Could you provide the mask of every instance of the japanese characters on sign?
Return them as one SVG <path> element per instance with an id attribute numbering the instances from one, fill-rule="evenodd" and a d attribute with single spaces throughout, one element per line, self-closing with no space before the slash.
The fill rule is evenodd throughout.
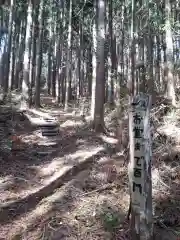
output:
<path id="1" fill-rule="evenodd" d="M 145 239 L 144 236 L 152 236 L 152 225 L 149 229 L 149 223 L 152 223 L 152 191 L 151 168 L 151 133 L 150 116 L 151 100 L 151 96 L 146 94 L 141 93 L 133 97 L 133 101 L 131 105 L 131 110 L 129 114 L 129 131 L 130 153 L 130 159 L 128 168 L 130 188 L 130 193 L 132 210 L 131 213 L 134 219 L 134 221 L 131 228 L 139 238 Z"/>
<path id="2" fill-rule="evenodd" d="M 140 199 L 143 192 L 143 181 L 144 181 L 143 177 L 143 173 L 144 155 L 144 148 L 143 144 L 144 134 L 144 126 L 143 119 L 145 115 L 145 113 L 146 101 L 139 99 L 138 101 L 133 104 L 132 103 L 133 109 L 132 113 L 133 127 L 134 149 L 134 161 L 133 172 L 132 187 L 133 195 L 134 195 L 132 200 L 134 204 L 140 205 Z"/>

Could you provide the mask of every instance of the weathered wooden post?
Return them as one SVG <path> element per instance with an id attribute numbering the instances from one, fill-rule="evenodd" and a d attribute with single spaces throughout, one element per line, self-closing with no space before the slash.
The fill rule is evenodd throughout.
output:
<path id="1" fill-rule="evenodd" d="M 153 229 L 152 206 L 152 191 L 151 168 L 151 140 L 150 119 L 151 97 L 148 95 L 140 93 L 133 98 L 129 114 L 129 130 L 130 152 L 130 158 L 128 170 L 129 178 L 130 193 L 131 207 L 131 228 L 132 240 L 153 240 Z"/>

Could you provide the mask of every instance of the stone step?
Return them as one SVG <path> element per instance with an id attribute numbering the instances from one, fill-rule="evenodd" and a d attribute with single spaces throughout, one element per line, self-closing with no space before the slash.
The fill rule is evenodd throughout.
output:
<path id="1" fill-rule="evenodd" d="M 49 132 L 42 132 L 42 136 L 57 136 L 58 134 L 57 130 L 56 132 L 51 132 L 53 131 Z"/>

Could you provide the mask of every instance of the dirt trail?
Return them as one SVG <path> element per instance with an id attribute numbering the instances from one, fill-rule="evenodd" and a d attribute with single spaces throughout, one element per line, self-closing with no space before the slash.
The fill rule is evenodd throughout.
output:
<path id="1" fill-rule="evenodd" d="M 67 113 L 54 107 L 47 107 L 41 110 L 37 110 L 27 113 L 32 116 L 40 117 L 48 114 L 57 118 L 60 124 L 59 135 L 53 138 L 42 137 L 38 128 L 33 125 L 28 117 L 20 120 L 19 115 L 15 118 L 13 127 L 19 140 L 15 150 L 1 154 L 0 183 L 0 239 L 15 240 L 20 239 L 31 240 L 73 240 L 77 239 L 96 240 L 105 240 L 109 239 L 128 240 L 129 226 L 125 219 L 129 202 L 127 170 L 127 161 L 124 166 L 124 157 L 117 154 L 117 139 L 113 138 L 115 137 L 95 134 L 81 116 L 72 112 Z M 172 224 L 180 222 L 177 218 L 180 208 L 178 203 L 179 195 L 179 151 L 176 143 L 176 152 L 172 154 L 175 150 L 175 146 L 170 146 L 167 142 L 163 150 L 163 156 L 159 150 L 153 154 L 153 190 L 155 206 L 155 213 L 164 220 L 170 219 Z M 166 223 L 164 227 L 155 225 L 157 234 L 156 239 L 169 240 L 176 240 L 174 224 L 168 230 Z M 165 158 L 165 154 L 171 148 L 171 160 L 169 152 Z M 158 146 L 157 138 L 155 142 Z M 170 183 L 169 179 L 173 179 Z"/>
<path id="2" fill-rule="evenodd" d="M 78 205 L 84 203 L 85 199 L 89 199 L 91 208 L 93 197 L 100 198 L 100 204 L 111 197 L 104 196 L 103 185 L 107 184 L 107 191 L 115 191 L 115 186 L 122 186 L 117 178 L 117 169 L 113 172 L 116 160 L 111 157 L 115 155 L 115 142 L 112 138 L 112 144 L 108 142 L 90 130 L 88 124 L 83 122 L 79 116 L 72 116 L 72 114 L 63 114 L 62 110 L 60 114 L 56 112 L 56 117 L 61 118 L 61 124 L 59 136 L 57 138 L 51 139 L 41 137 L 38 129 L 32 126 L 28 119 L 24 119 L 21 123 L 17 124 L 16 133 L 20 140 L 18 144 L 19 148 L 2 158 L 2 167 L 0 171 L 1 177 L 1 181 L 0 190 L 1 188 L 0 237 L 3 239 L 43 239 L 38 234 L 44 234 L 44 239 L 68 239 L 66 234 L 70 234 L 69 239 L 76 239 L 79 230 L 75 229 L 71 234 L 68 226 L 63 227 L 59 222 L 55 228 L 46 226 L 48 222 L 55 218 L 57 222 L 56 212 L 63 212 L 62 217 L 63 224 L 67 217 L 65 209 L 67 208 L 76 212 L 80 209 Z M 69 214 L 69 221 L 75 221 L 76 216 Z M 43 233 L 44 227 L 48 229 L 48 233 Z M 122 158 L 122 163 L 118 162 L 118 166 L 124 162 Z M 70 196 L 76 193 L 76 197 Z M 58 208 L 57 202 L 61 202 Z M 98 227 L 103 228 L 101 223 Z M 117 200 L 115 197 L 112 201 Z M 50 144 L 47 147 L 46 143 Z M 57 227 L 58 233 L 55 230 Z"/>

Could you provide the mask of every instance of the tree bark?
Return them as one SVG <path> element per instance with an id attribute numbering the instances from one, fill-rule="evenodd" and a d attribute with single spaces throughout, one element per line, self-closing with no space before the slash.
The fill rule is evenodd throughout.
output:
<path id="1" fill-rule="evenodd" d="M 103 132 L 104 130 L 104 110 L 105 90 L 105 48 L 104 50 L 105 44 L 105 1 L 103 0 L 98 0 L 98 4 L 97 11 L 98 9 L 97 15 L 98 19 L 97 24 L 97 67 L 96 81 L 95 96 L 95 102 L 94 121 L 94 128 L 96 132 Z"/>
<path id="2" fill-rule="evenodd" d="M 68 34 L 67 51 L 67 59 L 66 63 L 67 61 L 66 68 L 66 89 L 65 106 L 65 110 L 69 109 L 68 108 L 68 105 L 70 97 L 71 80 L 70 78 L 71 76 L 71 53 L 72 37 L 72 0 L 70 0 L 69 11 L 69 17 L 68 30 Z"/>
<path id="3" fill-rule="evenodd" d="M 35 105 L 36 107 L 40 107 L 40 82 L 41 78 L 42 64 L 42 60 L 43 42 L 43 38 L 44 20 L 44 14 L 45 0 L 41 0 L 40 6 L 40 15 L 39 32 L 38 46 L 37 51 L 38 58 L 37 65 L 37 72 L 35 86 Z"/>

